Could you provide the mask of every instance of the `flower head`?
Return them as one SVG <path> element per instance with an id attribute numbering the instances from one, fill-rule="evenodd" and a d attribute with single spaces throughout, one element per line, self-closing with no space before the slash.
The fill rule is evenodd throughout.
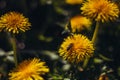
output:
<path id="1" fill-rule="evenodd" d="M 82 0 L 66 0 L 65 2 L 68 4 L 74 5 L 75 4 L 80 4 L 84 1 Z"/>
<path id="2" fill-rule="evenodd" d="M 77 15 L 79 16 L 74 16 L 73 19 L 72 17 L 70 21 L 71 25 L 71 30 L 73 33 L 77 31 L 79 32 L 86 28 L 89 28 L 90 27 L 92 23 L 91 23 L 90 19 L 86 19 L 88 18 L 81 16 Z M 67 30 L 67 27 L 66 28 Z"/>
<path id="3" fill-rule="evenodd" d="M 83 4 L 82 8 L 81 6 L 82 14 L 93 19 L 95 19 L 95 21 L 102 21 L 103 22 L 111 20 L 111 21 L 116 19 L 117 17 L 118 19 L 119 10 L 117 5 L 113 2 L 109 0 L 88 0 L 84 3 Z"/>
<path id="4" fill-rule="evenodd" d="M 35 58 L 31 60 L 26 60 L 21 63 L 20 64 L 17 68 L 10 73 L 9 74 L 10 77 L 9 80 L 45 80 L 40 76 L 42 75 L 48 72 L 49 72 L 49 70 L 47 66 L 45 66 L 45 62 L 41 62 L 40 59 Z"/>
<path id="5" fill-rule="evenodd" d="M 98 80 L 110 80 L 108 76 L 104 74 L 102 76 L 101 74 Z"/>
<path id="6" fill-rule="evenodd" d="M 78 63 L 84 60 L 84 59 L 92 56 L 94 51 L 93 44 L 92 43 L 87 37 L 80 34 L 75 34 L 71 36 L 69 36 L 65 39 L 64 40 L 64 41 L 60 47 L 59 52 L 60 56 L 61 56 L 66 60 L 67 60 L 72 63 Z"/>
<path id="7" fill-rule="evenodd" d="M 25 32 L 25 31 L 30 29 L 31 24 L 29 23 L 28 18 L 26 18 L 21 14 L 17 12 L 9 12 L 5 14 L 0 17 L 0 31 L 4 30 L 8 32 L 15 33 L 13 34 L 18 33 L 19 33 L 19 31 Z"/>

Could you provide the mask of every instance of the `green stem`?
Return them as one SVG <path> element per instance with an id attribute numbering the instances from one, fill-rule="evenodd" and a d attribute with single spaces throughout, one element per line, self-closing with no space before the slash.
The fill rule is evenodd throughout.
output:
<path id="1" fill-rule="evenodd" d="M 86 58 L 83 63 L 83 66 L 81 67 L 86 68 L 87 65 L 89 61 L 89 58 Z"/>
<path id="2" fill-rule="evenodd" d="M 96 41 L 95 43 L 97 37 L 99 26 L 99 22 L 96 22 L 96 25 L 94 33 L 92 38 L 92 42 L 95 46 Z"/>
<path id="3" fill-rule="evenodd" d="M 96 26 L 94 32 L 92 39 L 92 42 L 94 46 L 95 46 L 96 41 L 95 43 L 98 33 L 99 26 L 99 22 L 96 22 Z M 87 68 L 86 67 L 88 64 L 90 58 L 86 58 L 83 64 L 83 68 Z"/>
<path id="4" fill-rule="evenodd" d="M 15 35 L 12 35 L 14 36 L 10 39 L 11 41 L 12 46 L 14 53 L 15 66 L 17 67 L 18 63 L 17 58 L 17 53 L 16 40 Z"/>

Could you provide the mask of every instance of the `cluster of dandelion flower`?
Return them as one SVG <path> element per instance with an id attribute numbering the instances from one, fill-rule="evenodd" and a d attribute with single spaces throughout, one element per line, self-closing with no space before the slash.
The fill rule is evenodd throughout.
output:
<path id="1" fill-rule="evenodd" d="M 62 58 L 72 63 L 78 63 L 84 60 L 85 59 L 90 57 L 93 56 L 94 48 L 92 43 L 86 36 L 79 34 L 75 34 L 71 36 L 69 36 L 65 39 L 64 40 L 64 41 L 61 45 L 59 49 L 59 52 L 60 56 L 64 57 Z"/>
<path id="2" fill-rule="evenodd" d="M 73 17 L 70 19 L 70 21 L 71 27 L 70 25 L 71 29 L 72 34 L 73 33 L 82 31 L 82 30 L 90 28 L 91 24 L 92 24 L 90 20 L 90 19 L 87 18 L 83 16 L 78 15 Z M 68 29 L 68 26 L 67 28 L 68 24 L 67 23 L 66 29 Z"/>
<path id="3" fill-rule="evenodd" d="M 48 72 L 49 72 L 49 69 L 46 65 L 45 67 L 45 62 L 40 61 L 40 59 L 36 58 L 30 60 L 26 60 L 21 63 L 20 64 L 18 67 L 11 72 L 9 74 L 10 78 L 9 76 L 9 80 L 44 80 L 42 76 L 40 75 L 43 75 Z"/>
<path id="4" fill-rule="evenodd" d="M 103 22 L 111 20 L 112 21 L 117 19 L 115 18 L 118 18 L 119 13 L 119 9 L 117 5 L 113 2 L 109 0 L 88 0 L 84 2 L 83 5 L 80 9 L 82 10 L 82 14 L 90 18 L 95 19 L 95 21 L 99 21 Z"/>
<path id="5" fill-rule="evenodd" d="M 80 4 L 84 1 L 82 0 L 66 0 L 64 1 L 68 4 L 74 5 L 76 4 Z"/>
<path id="6" fill-rule="evenodd" d="M 0 31 L 4 31 L 3 30 L 7 32 L 10 32 L 15 34 L 21 32 L 19 31 L 25 32 L 25 31 L 30 29 L 31 24 L 29 22 L 28 18 L 26 18 L 23 16 L 24 15 L 17 12 L 12 11 L 14 12 L 9 12 L 5 14 L 0 17 Z"/>

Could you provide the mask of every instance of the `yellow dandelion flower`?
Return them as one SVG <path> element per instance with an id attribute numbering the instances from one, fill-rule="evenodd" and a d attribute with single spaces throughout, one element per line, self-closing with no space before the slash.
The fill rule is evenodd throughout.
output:
<path id="1" fill-rule="evenodd" d="M 84 3 L 83 4 L 82 8 L 81 6 L 82 14 L 93 19 L 95 19 L 95 21 L 102 21 L 103 22 L 111 20 L 111 21 L 116 20 L 117 17 L 118 19 L 119 10 L 117 5 L 113 2 L 109 0 L 88 0 Z"/>
<path id="2" fill-rule="evenodd" d="M 69 36 L 65 39 L 64 40 L 64 41 L 61 45 L 59 51 L 60 56 L 61 56 L 66 60 L 67 60 L 72 63 L 78 63 L 84 60 L 84 59 L 92 56 L 94 51 L 94 48 L 92 43 L 87 37 L 80 34 L 75 34 L 71 36 Z"/>
<path id="3" fill-rule="evenodd" d="M 97 80 L 110 80 L 107 75 L 100 75 L 99 79 Z"/>
<path id="4" fill-rule="evenodd" d="M 40 59 L 35 58 L 31 60 L 26 60 L 21 63 L 20 64 L 17 68 L 10 73 L 9 74 L 10 78 L 9 76 L 9 80 L 44 80 L 41 75 L 43 75 L 48 72 L 49 72 L 49 69 L 46 65 L 45 67 L 45 62 L 41 62 Z"/>
<path id="5" fill-rule="evenodd" d="M 79 16 L 74 16 L 73 19 L 72 17 L 70 21 L 71 25 L 71 30 L 73 33 L 77 31 L 78 32 L 79 32 L 86 28 L 87 30 L 91 25 L 92 24 L 89 18 L 88 20 L 86 17 L 81 16 L 77 15 Z M 65 28 L 68 29 L 68 27 Z"/>
<path id="6" fill-rule="evenodd" d="M 84 1 L 82 0 L 65 0 L 66 3 L 69 4 L 73 5 L 76 4 L 80 4 Z"/>
<path id="7" fill-rule="evenodd" d="M 30 29 L 31 24 L 29 22 L 28 18 L 26 18 L 23 16 L 24 15 L 17 12 L 9 12 L 5 14 L 0 17 L 0 31 L 4 30 L 8 32 L 15 33 L 13 34 L 18 33 L 19 33 L 19 31 L 25 32 L 25 31 Z"/>

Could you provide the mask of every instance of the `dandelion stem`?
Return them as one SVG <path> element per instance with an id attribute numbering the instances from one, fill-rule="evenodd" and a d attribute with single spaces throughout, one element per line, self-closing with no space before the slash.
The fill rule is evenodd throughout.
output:
<path id="1" fill-rule="evenodd" d="M 16 42 L 15 35 L 13 35 L 12 39 L 11 37 L 11 42 L 14 53 L 15 66 L 17 67 L 18 63 L 17 58 L 17 51 Z"/>
<path id="2" fill-rule="evenodd" d="M 83 68 L 87 68 L 86 67 L 89 61 L 89 58 L 87 58 L 84 60 L 83 67 Z"/>
<path id="3" fill-rule="evenodd" d="M 93 34 L 92 41 L 93 45 L 95 46 L 96 41 L 95 43 L 97 37 L 99 26 L 99 22 L 96 22 L 96 24 L 95 29 Z M 85 69 L 88 64 L 90 58 L 86 58 L 84 61 L 83 65 L 83 69 L 84 67 Z"/>
<path id="4" fill-rule="evenodd" d="M 97 37 L 99 26 L 99 22 L 96 22 L 96 25 L 94 33 L 92 38 L 92 42 L 95 46 L 96 41 L 95 43 Z"/>

